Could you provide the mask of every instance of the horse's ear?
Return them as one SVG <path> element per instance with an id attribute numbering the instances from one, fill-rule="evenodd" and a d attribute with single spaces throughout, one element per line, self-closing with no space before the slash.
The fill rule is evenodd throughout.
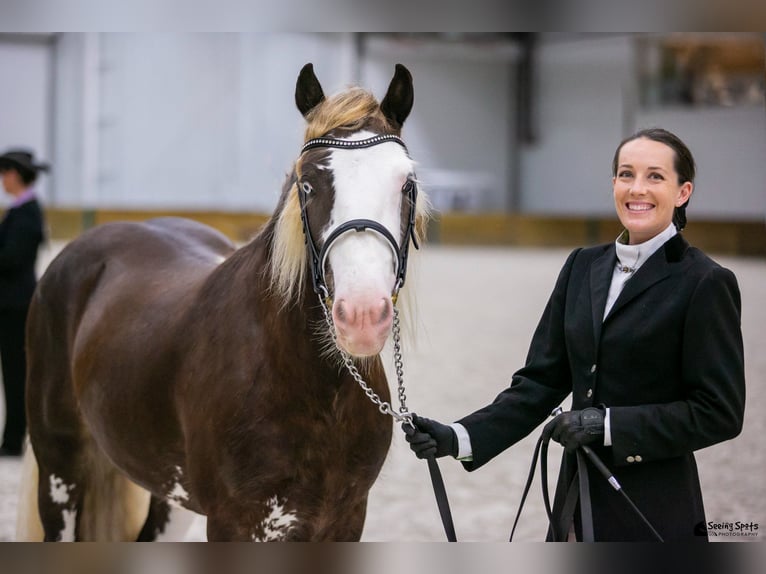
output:
<path id="1" fill-rule="evenodd" d="M 304 117 L 317 105 L 324 100 L 324 94 L 321 86 L 314 73 L 313 67 L 313 63 L 308 63 L 301 69 L 296 83 L 295 98 L 296 104 L 299 110 Z"/>
<path id="2" fill-rule="evenodd" d="M 395 129 L 400 129 L 408 116 L 413 106 L 414 96 L 412 77 L 410 73 L 406 67 L 400 64 L 396 64 L 395 68 L 395 72 L 387 91 L 386 95 L 381 104 L 381 110 L 385 116 Z"/>

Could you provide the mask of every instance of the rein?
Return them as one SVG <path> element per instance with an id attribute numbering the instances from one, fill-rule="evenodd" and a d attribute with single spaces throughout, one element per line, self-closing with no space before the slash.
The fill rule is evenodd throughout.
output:
<path id="1" fill-rule="evenodd" d="M 595 542 L 588 472 L 585 457 L 589 458 L 594 466 L 613 488 L 620 493 L 636 515 L 647 527 L 657 541 L 664 542 L 662 537 L 629 497 L 612 473 L 590 447 L 583 445 L 575 451 L 577 469 L 569 485 L 559 518 L 556 521 L 551 508 L 547 477 L 547 453 L 552 431 L 544 430 L 536 444 L 530 469 L 508 542 L 513 542 L 513 537 L 533 479 L 539 455 L 543 499 L 549 522 L 549 534 L 552 541 L 566 541 L 569 533 L 569 528 L 573 521 L 579 498 L 582 534 L 583 542 Z M 551 412 L 552 418 L 562 413 L 563 409 L 559 406 Z"/>
<path id="2" fill-rule="evenodd" d="M 343 364 L 366 395 L 382 414 L 390 416 L 397 422 L 407 424 L 414 431 L 412 415 L 406 405 L 400 331 L 399 314 L 396 304 L 399 290 L 405 283 L 410 240 L 417 250 L 419 247 L 415 232 L 417 185 L 413 177 L 408 177 L 402 188 L 402 192 L 409 200 L 409 212 L 406 231 L 401 247 L 387 229 L 380 223 L 369 219 L 355 219 L 342 223 L 331 232 L 319 251 L 311 233 L 306 206 L 308 192 L 298 185 L 297 189 L 300 203 L 302 225 L 309 255 L 309 261 L 313 288 L 319 299 L 332 340 L 340 354 Z M 331 313 L 332 299 L 325 277 L 326 260 L 332 245 L 340 236 L 352 230 L 357 232 L 374 231 L 383 237 L 391 247 L 397 267 L 395 284 L 392 291 L 393 313 L 392 333 L 394 350 L 394 363 L 396 371 L 399 408 L 397 413 L 389 402 L 383 401 L 365 381 L 354 364 L 350 355 L 337 345 L 337 336 Z M 408 151 L 402 139 L 392 134 L 381 134 L 362 140 L 341 140 L 329 137 L 315 138 L 305 142 L 300 155 L 311 149 L 319 148 L 354 149 L 368 148 L 386 142 L 395 142 Z M 434 456 L 427 460 L 430 475 L 445 533 L 449 541 L 457 541 L 443 479 Z"/>

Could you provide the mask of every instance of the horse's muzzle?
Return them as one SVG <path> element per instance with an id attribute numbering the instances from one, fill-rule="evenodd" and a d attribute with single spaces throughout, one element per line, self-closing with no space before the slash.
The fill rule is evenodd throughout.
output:
<path id="1" fill-rule="evenodd" d="M 338 299 L 333 303 L 332 316 L 336 329 L 338 343 L 345 351 L 354 356 L 360 357 L 377 355 L 382 349 L 391 331 L 393 319 L 393 304 L 390 297 L 370 300 L 360 299 Z"/>

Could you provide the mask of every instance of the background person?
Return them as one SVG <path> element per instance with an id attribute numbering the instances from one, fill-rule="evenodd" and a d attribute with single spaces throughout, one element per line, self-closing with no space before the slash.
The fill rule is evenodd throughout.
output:
<path id="1" fill-rule="evenodd" d="M 513 375 L 511 384 L 489 405 L 449 425 L 415 416 L 416 431 L 406 437 L 418 457 L 453 455 L 470 471 L 474 471 L 534 430 L 572 392 L 572 409 L 549 422 L 545 429 L 565 447 L 553 506 L 554 524 L 547 539 L 564 540 L 573 532 L 583 538 L 578 511 L 569 522 L 563 510 L 569 485 L 577 479 L 574 453 L 580 446 L 589 445 L 612 470 L 626 492 L 665 540 L 707 540 L 703 502 L 693 451 L 737 436 L 742 428 L 745 398 L 743 346 L 740 326 L 741 300 L 735 275 L 692 246 L 678 233 L 686 224 L 685 210 L 694 189 L 695 163 L 686 145 L 675 135 L 660 128 L 639 131 L 619 144 L 613 159 L 613 195 L 617 215 L 625 230 L 613 244 L 574 250 L 565 263 L 532 340 L 525 365 Z M 618 493 L 587 463 L 595 540 L 653 540 L 652 534 Z"/>
<path id="2" fill-rule="evenodd" d="M 21 454 L 24 436 L 26 432 L 25 393 L 26 359 L 24 337 L 27 311 L 36 283 L 35 266 L 39 247 L 44 238 L 44 218 L 33 187 L 40 171 L 47 171 L 48 165 L 35 162 L 33 153 L 23 150 L 9 150 L 0 157 L 0 173 L 5 191 L 13 199 L 0 224 L 0 357 L 2 368 L 6 413 L 5 427 L 0 452 L 0 456 L 17 456 Z"/>

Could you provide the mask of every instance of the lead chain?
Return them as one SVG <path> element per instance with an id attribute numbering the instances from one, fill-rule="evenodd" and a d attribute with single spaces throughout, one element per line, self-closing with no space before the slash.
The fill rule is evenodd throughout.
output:
<path id="1" fill-rule="evenodd" d="M 343 362 L 350 374 L 373 404 L 377 405 L 380 412 L 390 416 L 398 422 L 406 422 L 413 426 L 412 417 L 406 405 L 406 398 L 403 375 L 403 364 L 401 352 L 400 330 L 398 309 L 394 305 L 393 310 L 394 314 L 392 330 L 394 349 L 394 364 L 398 383 L 397 388 L 400 407 L 398 413 L 392 408 L 391 404 L 381 399 L 364 380 L 354 364 L 349 354 L 338 346 L 336 330 L 328 306 L 323 297 L 319 296 L 320 303 L 323 310 L 332 340 L 340 354 Z"/>

